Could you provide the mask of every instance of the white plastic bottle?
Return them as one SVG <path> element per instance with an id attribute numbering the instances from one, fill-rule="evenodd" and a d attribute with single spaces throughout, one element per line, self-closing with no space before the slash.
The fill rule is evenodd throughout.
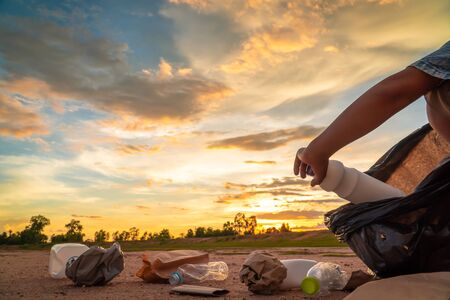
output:
<path id="1" fill-rule="evenodd" d="M 90 248 L 86 245 L 75 243 L 64 243 L 62 244 L 57 244 L 53 245 L 50 252 L 49 263 L 49 272 L 51 277 L 57 279 L 61 279 L 66 277 L 65 272 L 66 264 L 68 260 L 72 257 L 77 257 Z"/>
<path id="2" fill-rule="evenodd" d="M 210 262 L 207 264 L 185 264 L 179 267 L 176 272 L 172 273 L 169 278 L 169 283 L 172 285 L 195 283 L 212 280 L 217 281 L 221 281 L 225 280 L 228 276 L 228 267 L 226 263 L 222 261 L 217 262 Z"/>
<path id="3" fill-rule="evenodd" d="M 300 288 L 301 281 L 306 277 L 308 270 L 315 265 L 317 261 L 305 259 L 288 259 L 286 260 L 281 260 L 281 262 L 287 269 L 287 276 L 280 285 L 280 289 L 287 290 L 296 288 Z"/>
<path id="4" fill-rule="evenodd" d="M 394 197 L 401 197 L 406 195 L 402 191 L 353 168 L 345 167 L 340 161 L 330 160 L 329 163 L 326 176 L 320 185 L 322 189 L 328 192 L 334 192 L 340 197 L 356 204 L 366 202 L 371 202 Z M 306 172 L 310 175 L 313 175 L 311 168 L 309 166 Z"/>
<path id="5" fill-rule="evenodd" d="M 320 262 L 315 265 L 307 272 L 307 276 L 304 278 L 301 284 L 302 291 L 306 294 L 312 296 L 323 296 L 328 294 L 332 290 L 341 290 L 345 287 L 349 280 L 350 276 L 347 272 L 343 271 L 339 265 L 333 263 L 325 262 Z"/>

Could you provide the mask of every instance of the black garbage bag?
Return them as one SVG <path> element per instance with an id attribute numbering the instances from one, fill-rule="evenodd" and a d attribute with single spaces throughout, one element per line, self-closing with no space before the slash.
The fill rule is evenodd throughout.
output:
<path id="1" fill-rule="evenodd" d="M 325 217 L 325 224 L 341 241 L 345 241 L 364 263 L 380 277 L 387 277 L 422 272 L 450 271 L 450 157 L 447 157 L 418 185 L 412 193 L 404 197 L 399 197 L 358 204 L 347 204 L 327 213 Z M 411 149 L 404 140 L 417 144 L 420 139 L 416 137 L 425 134 L 427 129 L 421 128 L 422 132 L 415 132 L 395 146 L 374 165 L 379 173 L 384 167 L 391 173 L 395 168 L 388 158 L 392 157 L 397 165 L 402 162 L 402 150 L 404 158 Z M 385 176 L 378 173 L 379 178 Z M 416 139 L 410 137 L 415 135 Z"/>
<path id="2" fill-rule="evenodd" d="M 93 246 L 78 257 L 74 257 L 68 260 L 66 267 L 66 276 L 74 282 L 78 286 L 84 286 L 103 285 L 107 283 L 124 270 L 124 258 L 119 243 L 114 243 L 110 248 L 106 249 L 97 246 Z"/>

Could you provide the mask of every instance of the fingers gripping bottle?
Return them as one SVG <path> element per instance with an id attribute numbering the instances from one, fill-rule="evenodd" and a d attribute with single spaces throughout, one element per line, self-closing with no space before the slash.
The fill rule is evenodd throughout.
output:
<path id="1" fill-rule="evenodd" d="M 320 262 L 315 265 L 308 271 L 306 276 L 303 280 L 301 284 L 302 291 L 306 294 L 312 296 L 322 296 L 327 295 L 330 291 L 335 290 L 341 290 L 345 287 L 349 280 L 350 276 L 347 272 L 343 271 L 339 265 L 332 263 L 324 262 Z"/>
<path id="2" fill-rule="evenodd" d="M 228 265 L 224 262 L 220 261 L 218 262 L 210 262 L 207 264 L 185 264 L 179 267 L 176 272 L 172 273 L 169 278 L 169 283 L 172 285 L 186 284 L 195 283 L 212 280 L 217 281 L 221 281 L 225 280 L 228 276 Z"/>
<path id="3" fill-rule="evenodd" d="M 324 179 L 320 184 L 320 187 L 327 192 L 334 192 L 340 197 L 356 204 L 366 202 L 371 202 L 394 197 L 402 197 L 406 195 L 400 190 L 353 168 L 345 167 L 340 161 L 330 160 L 328 166 L 326 175 Z M 312 170 L 309 165 L 307 169 L 307 174 L 313 176 Z"/>

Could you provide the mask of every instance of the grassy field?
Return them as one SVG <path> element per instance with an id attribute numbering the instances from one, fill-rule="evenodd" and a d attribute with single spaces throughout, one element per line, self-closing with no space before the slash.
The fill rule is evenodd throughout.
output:
<path id="1" fill-rule="evenodd" d="M 269 234 L 250 236 L 233 236 L 223 237 L 174 239 L 166 241 L 120 241 L 123 251 L 163 250 L 187 249 L 208 250 L 231 248 L 259 248 L 290 247 L 347 247 L 347 244 L 339 242 L 330 231 L 318 231 L 295 233 Z M 31 250 L 48 249 L 53 245 L 45 244 L 43 245 L 33 245 L 7 246 L 10 250 L 12 246 L 17 249 L 27 249 Z M 105 243 L 100 245 L 104 247 L 109 247 L 112 243 Z"/>

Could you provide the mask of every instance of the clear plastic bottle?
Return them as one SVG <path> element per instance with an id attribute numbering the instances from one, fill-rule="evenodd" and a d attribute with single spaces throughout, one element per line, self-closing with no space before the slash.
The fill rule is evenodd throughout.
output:
<path id="1" fill-rule="evenodd" d="M 342 290 L 346 285 L 351 275 L 342 270 L 340 266 L 337 264 L 326 262 L 320 262 L 315 265 L 308 271 L 307 276 L 302 280 L 301 287 L 304 293 L 311 296 L 323 296 L 327 294 L 332 290 Z"/>
<path id="2" fill-rule="evenodd" d="M 177 285 L 187 283 L 196 283 L 211 280 L 217 281 L 221 281 L 225 280 L 228 276 L 228 267 L 226 263 L 222 261 L 216 262 L 210 262 L 207 264 L 185 264 L 179 267 L 176 272 L 172 273 L 169 278 L 169 283 L 172 285 Z"/>

